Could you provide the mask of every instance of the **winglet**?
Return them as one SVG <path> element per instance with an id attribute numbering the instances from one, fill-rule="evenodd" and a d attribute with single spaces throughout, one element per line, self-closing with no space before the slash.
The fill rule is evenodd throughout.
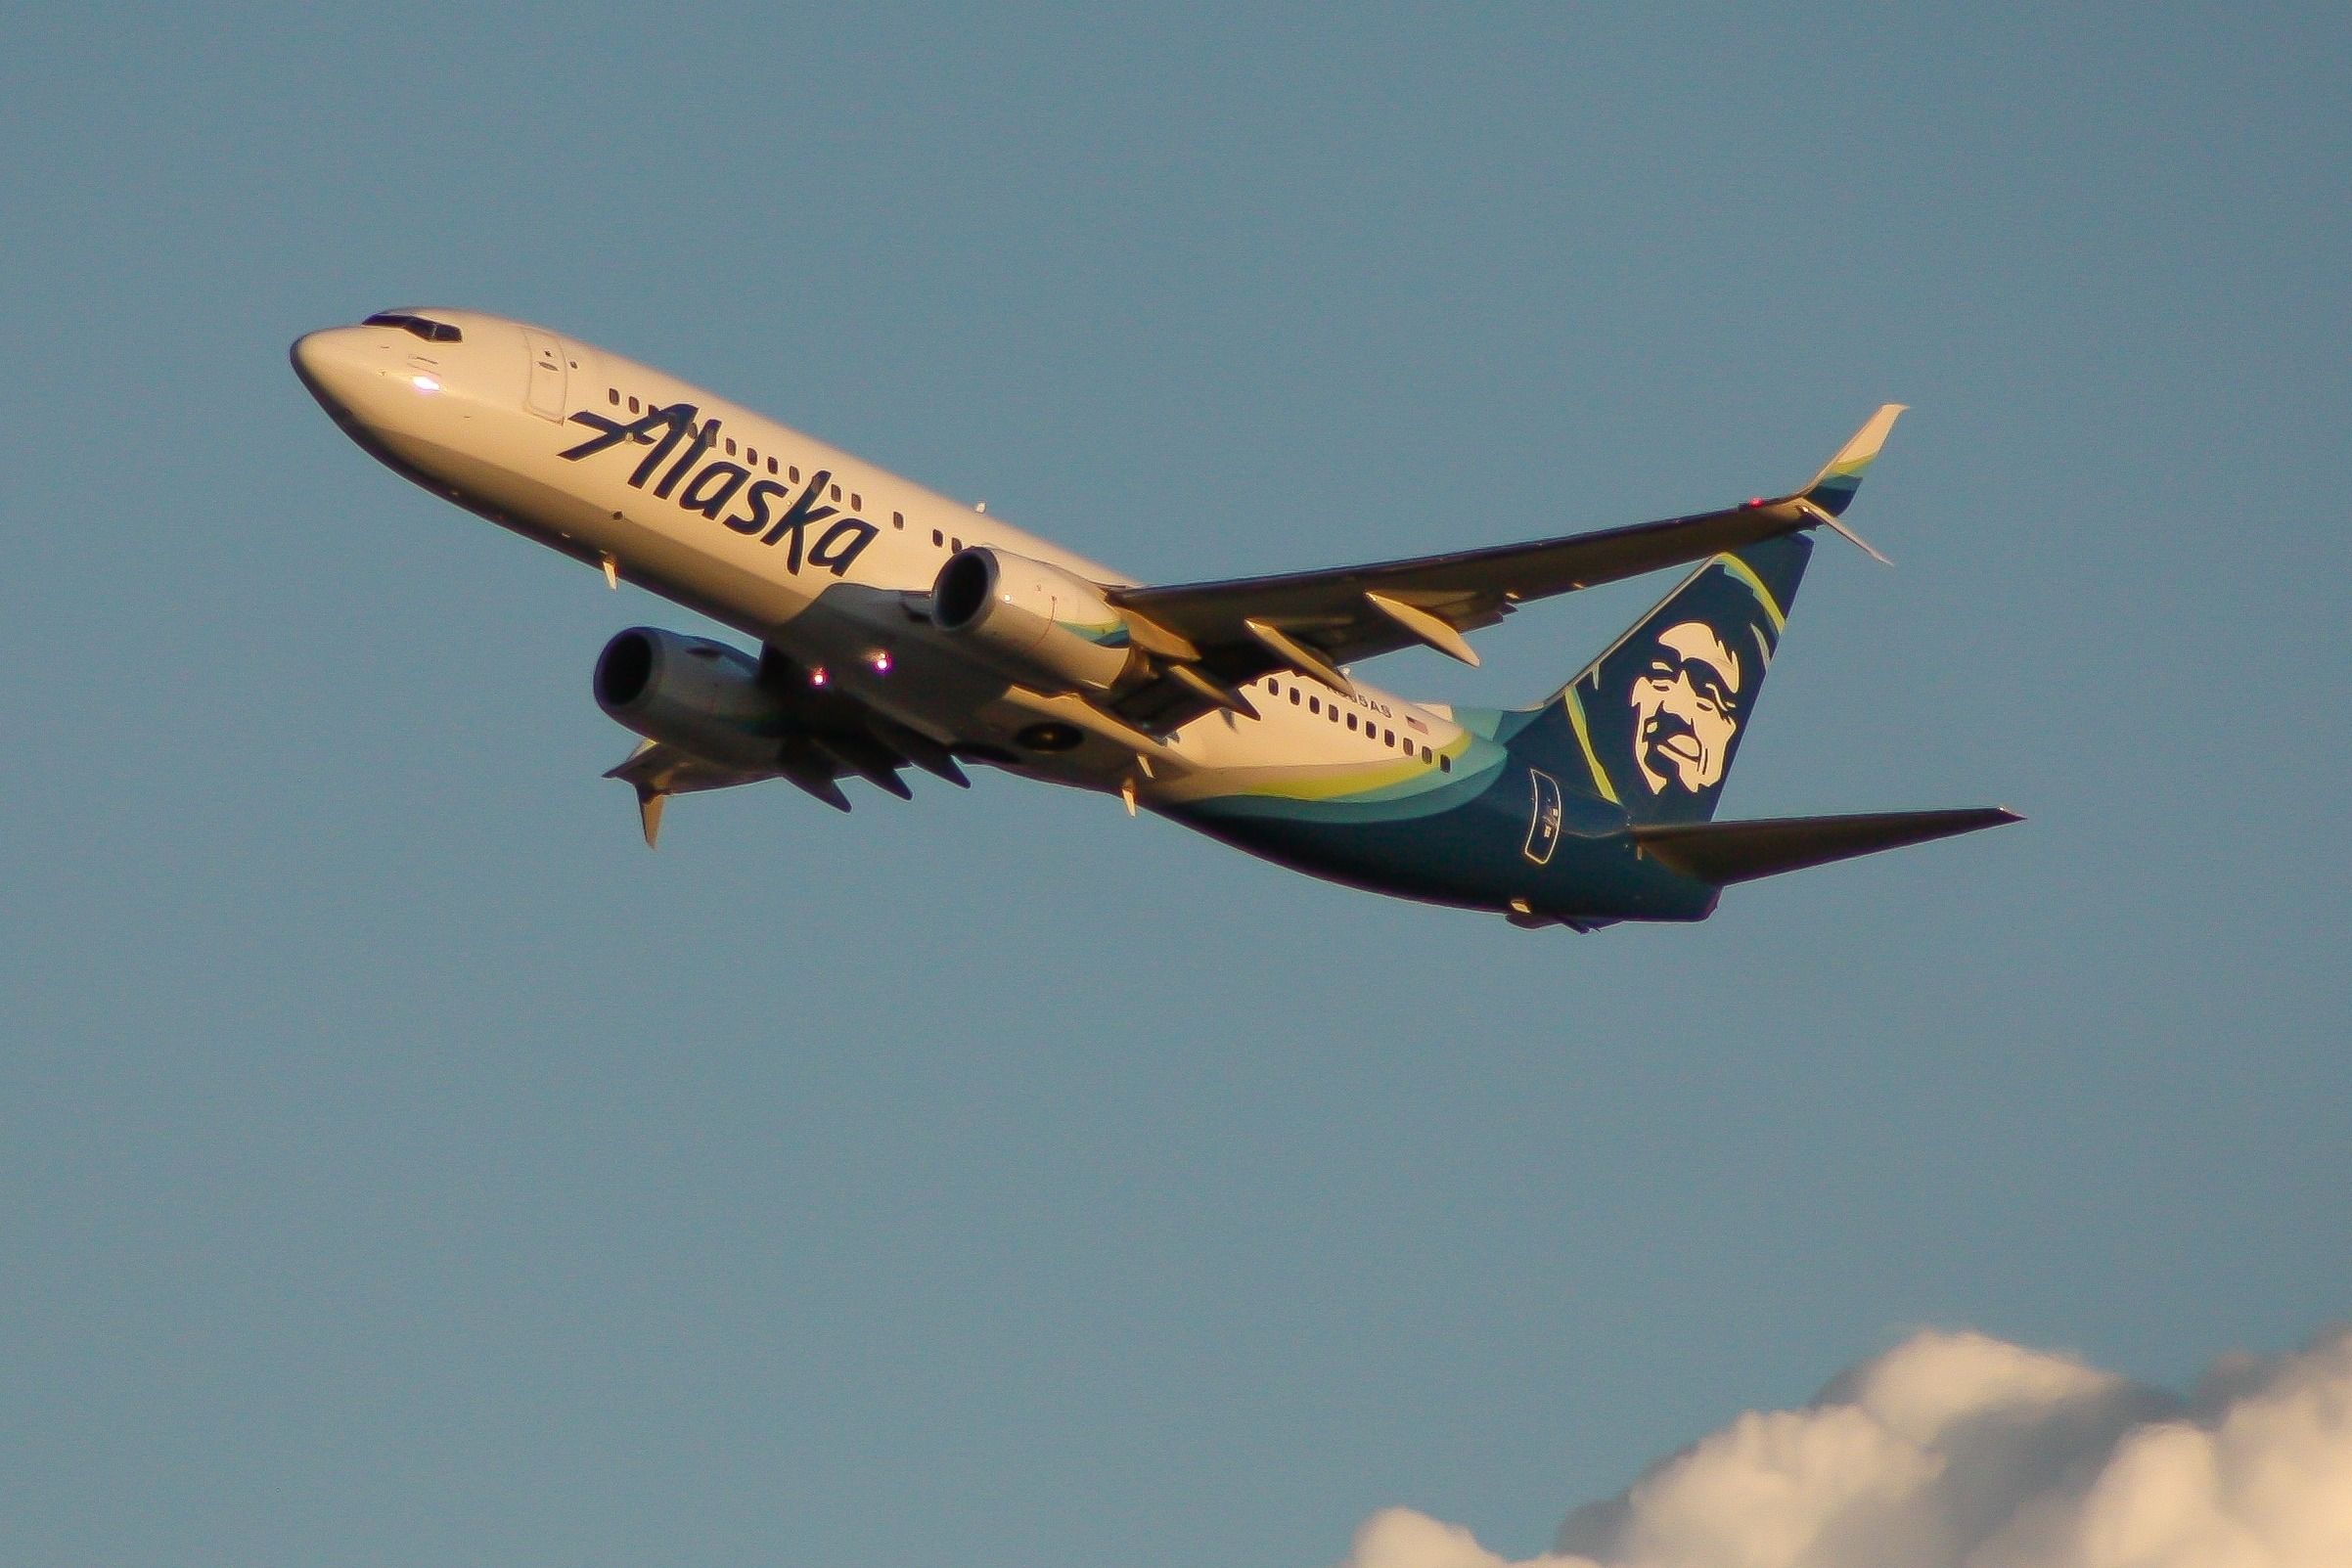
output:
<path id="1" fill-rule="evenodd" d="M 1832 518 L 1841 515 L 1850 503 L 1871 464 L 1877 456 L 1898 417 L 1906 410 L 1906 405 L 1890 403 L 1881 406 L 1797 495 Z"/>

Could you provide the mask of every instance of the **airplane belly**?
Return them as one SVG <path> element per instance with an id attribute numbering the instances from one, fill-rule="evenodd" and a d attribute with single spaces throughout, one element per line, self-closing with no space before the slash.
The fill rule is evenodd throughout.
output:
<path id="1" fill-rule="evenodd" d="M 1266 795 L 1207 796 L 1169 805 L 1168 814 L 1202 832 L 1280 864 L 1343 884 L 1436 903 L 1498 910 L 1523 905 L 1535 914 L 1566 919 L 1695 919 L 1713 908 L 1714 890 L 1639 856 L 1624 832 L 1621 815 L 1594 799 L 1529 789 L 1525 770 L 1501 764 L 1412 796 L 1376 800 L 1306 800 Z"/>

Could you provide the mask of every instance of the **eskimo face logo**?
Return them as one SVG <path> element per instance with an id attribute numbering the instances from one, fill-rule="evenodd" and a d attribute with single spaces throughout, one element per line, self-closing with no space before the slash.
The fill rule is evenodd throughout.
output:
<path id="1" fill-rule="evenodd" d="M 1739 726 L 1738 697 L 1741 688 L 1741 657 L 1703 621 L 1676 623 L 1659 633 L 1647 664 L 1635 673 L 1628 699 L 1634 712 L 1633 752 L 1637 772 L 1651 794 L 1661 794 L 1671 783 L 1694 794 L 1720 784 Z"/>

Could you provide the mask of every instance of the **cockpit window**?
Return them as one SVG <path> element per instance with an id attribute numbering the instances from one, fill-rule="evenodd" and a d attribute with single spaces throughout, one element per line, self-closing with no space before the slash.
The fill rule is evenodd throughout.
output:
<path id="1" fill-rule="evenodd" d="M 362 325 L 395 327 L 403 329 L 429 341 L 439 342 L 457 342 L 462 340 L 462 333 L 456 326 L 406 313 L 385 312 L 370 315 Z"/>

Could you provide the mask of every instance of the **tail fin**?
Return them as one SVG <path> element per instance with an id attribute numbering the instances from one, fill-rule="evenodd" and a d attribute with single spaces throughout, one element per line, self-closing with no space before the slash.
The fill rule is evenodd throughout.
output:
<path id="1" fill-rule="evenodd" d="M 1515 755 L 1622 806 L 1636 824 L 1699 822 L 1711 818 L 1812 550 L 1808 537 L 1790 533 L 1710 559 L 1547 703 L 1521 713 L 1516 732 L 1497 732 Z"/>
<path id="2" fill-rule="evenodd" d="M 1639 824 L 1709 821 L 1809 559 L 1812 544 L 1803 533 L 1788 533 L 1714 557 L 1547 703 L 1510 716 L 1496 735 L 1532 767 L 1589 786 Z M 1891 403 L 1880 406 L 1803 489 L 1771 505 L 1792 503 L 1820 525 L 1827 525 L 1883 561 L 1839 520 L 1906 406 Z"/>

